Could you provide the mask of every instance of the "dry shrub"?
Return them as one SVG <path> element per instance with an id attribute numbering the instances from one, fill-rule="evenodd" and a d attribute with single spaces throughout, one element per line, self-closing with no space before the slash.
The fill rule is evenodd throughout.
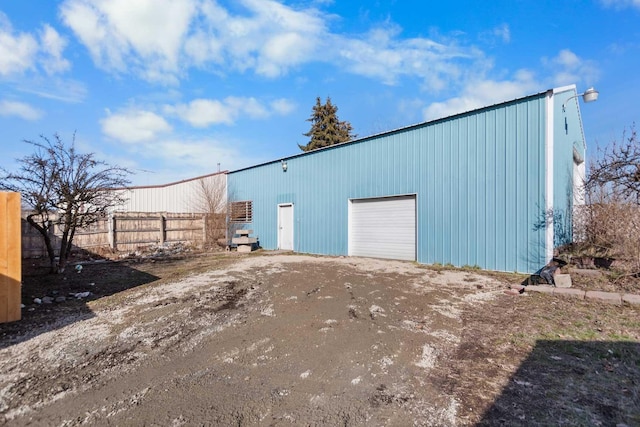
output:
<path id="1" fill-rule="evenodd" d="M 640 272 L 640 207 L 628 203 L 611 202 L 587 205 L 580 208 L 576 215 L 577 235 L 582 238 L 580 245 L 585 255 L 596 257 L 609 258 L 616 260 L 615 267 L 626 273 L 635 273 Z"/>
<path id="2" fill-rule="evenodd" d="M 574 216 L 574 236 L 583 255 L 614 259 L 613 268 L 628 277 L 640 275 L 640 140 L 633 124 L 629 131 L 624 130 L 620 142 L 614 141 L 607 147 L 599 151 L 599 156 L 590 164 L 588 176 L 584 184 L 587 204 L 576 209 Z"/>
<path id="3" fill-rule="evenodd" d="M 226 246 L 227 230 L 227 217 L 226 213 L 227 205 L 227 192 L 225 183 L 217 177 L 202 179 L 196 182 L 196 193 L 193 201 L 195 210 L 205 214 L 205 248 L 217 248 L 219 245 Z"/>

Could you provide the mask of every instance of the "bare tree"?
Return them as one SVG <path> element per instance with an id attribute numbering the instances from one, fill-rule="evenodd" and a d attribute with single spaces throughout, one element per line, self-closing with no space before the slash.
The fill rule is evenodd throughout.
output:
<path id="1" fill-rule="evenodd" d="M 41 233 L 46 246 L 52 273 L 60 273 L 64 272 L 72 247 L 73 240 L 76 230 L 96 222 L 104 216 L 110 207 L 124 202 L 120 192 L 109 191 L 109 189 L 126 187 L 129 183 L 128 177 L 130 173 L 128 170 L 96 160 L 93 153 L 79 154 L 75 148 L 75 133 L 71 145 L 67 146 L 57 133 L 52 140 L 41 135 L 42 142 L 23 141 L 35 147 L 35 153 L 16 160 L 20 166 L 16 173 L 1 169 L 3 175 L 0 187 L 7 190 L 21 192 L 24 201 L 31 209 L 26 218 L 27 222 Z M 54 243 L 51 238 L 53 230 L 56 225 L 61 231 L 58 250 L 60 255 L 56 263 Z"/>
<path id="2" fill-rule="evenodd" d="M 227 209 L 227 192 L 225 182 L 220 176 L 216 176 L 204 178 L 197 181 L 195 192 L 194 206 L 195 210 L 206 215 L 206 233 L 205 240 L 210 243 L 219 243 L 221 239 L 224 239 L 226 245 L 226 238 L 228 234 L 226 213 Z"/>
<path id="3" fill-rule="evenodd" d="M 578 208 L 574 218 L 577 233 L 583 241 L 581 246 L 594 256 L 619 260 L 617 268 L 630 275 L 640 274 L 640 144 L 634 124 L 629 131 L 623 131 L 621 142 L 614 141 L 607 147 L 599 152 L 597 159 L 591 162 L 585 184 L 587 204 Z"/>
<path id="4" fill-rule="evenodd" d="M 208 213 L 215 213 L 224 212 L 226 208 L 226 191 L 224 182 L 217 175 L 197 180 L 195 207 L 199 212 Z"/>
<path id="5" fill-rule="evenodd" d="M 623 132 L 621 143 L 614 141 L 599 153 L 598 159 L 591 163 L 588 177 L 585 184 L 588 195 L 596 195 L 601 198 L 603 192 L 609 196 L 613 196 L 617 199 L 640 204 L 640 144 L 634 123 L 628 131 Z"/>

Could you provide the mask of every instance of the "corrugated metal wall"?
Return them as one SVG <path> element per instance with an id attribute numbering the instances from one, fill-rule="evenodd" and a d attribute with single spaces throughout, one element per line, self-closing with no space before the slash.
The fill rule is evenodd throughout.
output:
<path id="1" fill-rule="evenodd" d="M 253 229 L 263 248 L 277 248 L 277 204 L 290 202 L 295 204 L 295 251 L 308 253 L 346 255 L 348 231 L 348 199 L 417 194 L 417 262 L 477 266 L 494 270 L 532 272 L 544 265 L 545 246 L 544 233 L 544 194 L 545 172 L 544 168 L 545 96 L 539 95 L 454 117 L 286 159 L 288 171 L 284 172 L 279 161 L 229 173 L 228 188 L 231 199 L 253 201 L 254 221 L 246 227 Z"/>
<path id="2" fill-rule="evenodd" d="M 123 196 L 128 200 L 122 205 L 117 207 L 113 211 L 126 212 L 159 212 L 182 213 L 201 213 L 206 212 L 202 199 L 203 193 L 203 186 L 210 192 L 219 193 L 219 198 L 223 204 L 226 199 L 226 173 L 218 173 L 162 186 L 146 187 L 133 187 L 123 191 Z"/>

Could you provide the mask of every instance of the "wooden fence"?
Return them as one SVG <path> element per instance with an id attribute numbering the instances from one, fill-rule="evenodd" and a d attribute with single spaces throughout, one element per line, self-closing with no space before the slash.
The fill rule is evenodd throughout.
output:
<path id="1" fill-rule="evenodd" d="M 14 193 L 0 192 L 0 323 L 21 320 L 21 268 L 20 245 L 20 193 Z"/>
<path id="2" fill-rule="evenodd" d="M 211 226 L 220 222 L 218 218 L 210 215 L 198 214 L 163 213 L 127 213 L 115 213 L 111 217 L 106 217 L 88 227 L 77 230 L 74 236 L 73 243 L 74 247 L 93 252 L 101 253 L 105 250 L 123 252 L 131 252 L 143 247 L 181 242 L 190 244 L 197 247 L 204 247 L 211 244 L 215 244 L 216 240 L 224 236 L 224 228 Z M 43 257 L 47 255 L 41 234 L 23 219 L 22 228 L 22 254 L 23 258 Z M 62 232 L 55 226 L 51 238 L 55 248 L 60 246 L 56 242 Z"/>

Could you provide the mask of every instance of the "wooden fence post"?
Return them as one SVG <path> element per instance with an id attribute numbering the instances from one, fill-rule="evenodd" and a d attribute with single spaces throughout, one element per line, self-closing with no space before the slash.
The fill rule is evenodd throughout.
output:
<path id="1" fill-rule="evenodd" d="M 117 224 L 116 219 L 116 215 L 112 213 L 109 220 L 109 228 L 108 232 L 109 232 L 108 238 L 111 249 L 116 250 L 117 250 L 117 235 L 116 228 Z"/>
<path id="2" fill-rule="evenodd" d="M 208 216 L 207 214 L 203 214 L 202 218 L 203 226 L 203 242 L 202 246 L 203 248 L 207 247 L 208 241 Z"/>
<path id="3" fill-rule="evenodd" d="M 21 320 L 21 206 L 19 193 L 12 193 L 0 192 L 0 323 Z"/>
<path id="4" fill-rule="evenodd" d="M 166 238 L 166 220 L 164 216 L 165 215 L 160 214 L 159 222 L 160 230 L 160 237 L 159 241 L 160 245 L 164 245 Z"/>

